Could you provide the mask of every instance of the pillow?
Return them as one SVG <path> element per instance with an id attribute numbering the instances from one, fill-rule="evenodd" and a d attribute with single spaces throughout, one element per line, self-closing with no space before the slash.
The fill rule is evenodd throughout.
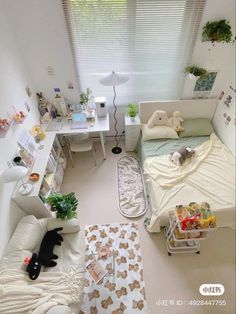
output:
<path id="1" fill-rule="evenodd" d="M 63 227 L 63 230 L 60 232 L 65 234 L 68 233 L 74 233 L 80 231 L 79 220 L 77 219 L 61 220 L 54 218 L 52 218 L 48 220 L 47 225 L 47 230 L 49 231 L 54 229 L 57 228 Z"/>
<path id="2" fill-rule="evenodd" d="M 179 133 L 179 137 L 187 137 L 196 136 L 194 137 L 201 136 L 207 136 L 214 132 L 214 130 L 213 128 L 210 120 L 206 118 L 198 118 L 194 119 L 186 119 L 181 125 L 184 129 L 184 131 L 182 131 Z"/>
<path id="3" fill-rule="evenodd" d="M 38 244 L 39 243 L 41 243 L 43 237 L 46 231 L 41 227 L 40 223 L 33 215 L 29 215 L 22 218 L 18 224 L 11 238 L 7 247 L 7 250 L 18 250 L 16 249 L 33 251 Z"/>
<path id="4" fill-rule="evenodd" d="M 170 127 L 166 126 L 155 126 L 151 128 L 149 128 L 147 124 L 142 124 L 142 140 L 145 141 L 151 140 L 153 139 L 172 138 L 178 138 L 178 135 L 174 129 Z"/>
<path id="5" fill-rule="evenodd" d="M 154 126 L 167 125 L 168 125 L 168 116 L 166 112 L 167 111 L 160 110 L 158 110 L 154 112 L 147 123 L 149 128 L 153 128 Z"/>

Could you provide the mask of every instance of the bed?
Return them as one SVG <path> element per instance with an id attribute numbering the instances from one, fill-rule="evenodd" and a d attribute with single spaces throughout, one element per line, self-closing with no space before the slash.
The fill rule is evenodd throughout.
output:
<path id="1" fill-rule="evenodd" d="M 187 204 L 191 202 L 208 202 L 217 216 L 218 227 L 235 227 L 235 159 L 230 151 L 221 141 L 214 132 L 212 134 L 207 136 L 187 137 L 175 139 L 157 139 L 143 142 L 141 138 L 138 147 L 138 152 L 142 165 L 149 206 L 151 211 L 151 215 L 146 227 L 149 232 L 160 232 L 160 227 L 168 225 L 168 212 L 174 209 L 177 204 Z M 140 117 L 141 123 L 146 123 L 155 110 L 165 110 L 170 117 L 173 111 L 178 110 L 182 112 L 184 119 L 199 118 L 205 118 L 212 119 L 217 103 L 216 99 L 198 99 L 194 100 L 183 100 L 171 102 L 144 102 L 140 103 Z M 183 146 L 191 146 L 196 152 L 195 157 L 191 160 L 187 160 L 182 167 L 177 167 L 170 162 L 168 154 Z"/>

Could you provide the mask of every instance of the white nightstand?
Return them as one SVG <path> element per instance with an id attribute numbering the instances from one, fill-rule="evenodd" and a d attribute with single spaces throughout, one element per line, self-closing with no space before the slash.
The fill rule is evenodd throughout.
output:
<path id="1" fill-rule="evenodd" d="M 134 119 L 133 119 L 126 115 L 125 116 L 125 147 L 126 151 L 135 151 L 137 146 L 138 141 L 140 134 L 140 119 L 138 114 Z"/>

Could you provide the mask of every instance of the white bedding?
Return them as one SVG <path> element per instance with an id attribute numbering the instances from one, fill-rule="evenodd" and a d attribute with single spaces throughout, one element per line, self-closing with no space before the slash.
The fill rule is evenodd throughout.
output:
<path id="1" fill-rule="evenodd" d="M 147 178 L 150 202 L 152 210 L 152 214 L 149 225 L 147 226 L 148 232 L 159 232 L 161 226 L 167 225 L 168 221 L 168 212 L 174 209 L 177 204 L 187 204 L 192 201 L 199 202 L 208 202 L 217 216 L 218 226 L 222 226 L 235 227 L 235 160 L 232 154 L 229 150 L 219 139 L 215 134 L 212 134 L 209 140 L 200 145 L 195 149 L 196 153 L 194 157 L 188 160 L 180 167 L 176 166 L 170 162 L 168 155 L 147 158 L 144 163 L 144 172 Z"/>

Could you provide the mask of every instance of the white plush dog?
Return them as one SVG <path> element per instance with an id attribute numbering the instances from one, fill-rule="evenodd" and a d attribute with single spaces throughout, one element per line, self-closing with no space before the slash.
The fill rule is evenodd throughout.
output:
<path id="1" fill-rule="evenodd" d="M 170 127 L 171 127 L 177 132 L 183 131 L 185 129 L 181 126 L 181 122 L 185 121 L 184 120 L 180 111 L 177 111 L 173 112 L 173 114 L 171 118 L 169 118 L 168 123 Z"/>
<path id="2" fill-rule="evenodd" d="M 167 111 L 158 110 L 154 112 L 148 122 L 148 127 L 151 128 L 155 126 L 168 125 L 168 116 L 166 112 Z"/>

